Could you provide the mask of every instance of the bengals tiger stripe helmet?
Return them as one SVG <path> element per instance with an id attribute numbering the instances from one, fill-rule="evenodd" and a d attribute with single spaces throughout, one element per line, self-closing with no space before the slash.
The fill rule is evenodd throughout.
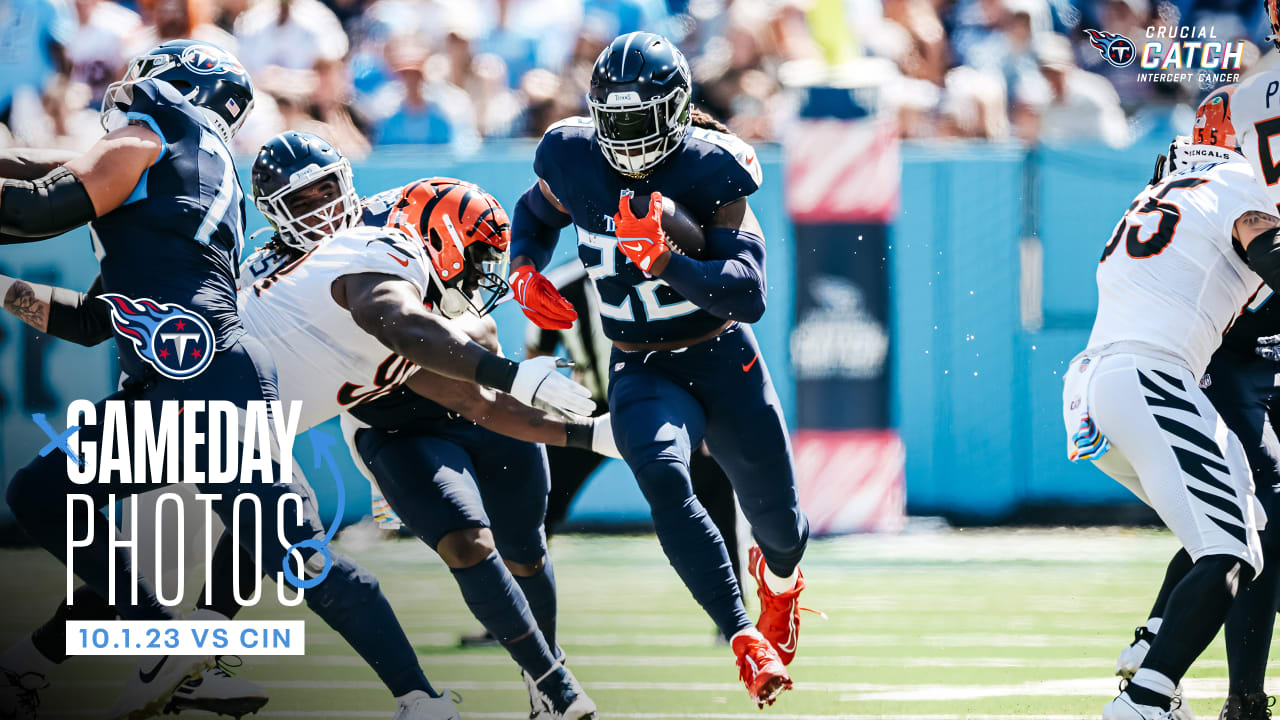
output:
<path id="1" fill-rule="evenodd" d="M 1232 123 L 1230 105 L 1233 94 L 1237 87 L 1234 83 L 1217 88 L 1206 97 L 1197 108 L 1193 132 L 1193 145 L 1211 145 L 1237 151 L 1238 147 L 1235 128 Z M 1273 4 L 1276 0 L 1267 0 Z"/>
<path id="2" fill-rule="evenodd" d="M 432 263 L 432 282 L 439 295 L 439 309 L 446 317 L 455 318 L 469 311 L 481 316 L 487 315 L 508 292 L 507 275 L 510 222 L 505 211 L 494 197 L 474 184 L 448 177 L 434 177 L 416 181 L 405 186 L 387 218 L 386 226 L 400 231 L 423 242 Z"/>

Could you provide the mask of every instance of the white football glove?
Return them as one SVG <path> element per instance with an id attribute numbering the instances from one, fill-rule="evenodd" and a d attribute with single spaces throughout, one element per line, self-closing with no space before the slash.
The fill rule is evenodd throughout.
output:
<path id="1" fill-rule="evenodd" d="M 591 449 L 595 453 L 608 457 L 621 459 L 622 457 L 617 447 L 611 424 L 611 415 L 607 413 L 594 419 Z"/>
<path id="2" fill-rule="evenodd" d="M 550 412 L 589 417 L 596 407 L 588 389 L 566 376 L 558 372 L 558 368 L 571 366 L 567 361 L 551 356 L 543 356 L 519 362 L 510 394 L 524 404 Z"/>

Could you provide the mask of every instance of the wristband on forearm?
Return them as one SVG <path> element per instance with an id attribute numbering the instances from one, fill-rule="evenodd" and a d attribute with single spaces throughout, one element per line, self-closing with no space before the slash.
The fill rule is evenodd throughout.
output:
<path id="1" fill-rule="evenodd" d="M 566 447 L 577 448 L 588 450 L 593 450 L 593 442 L 595 419 L 588 419 L 583 421 L 571 420 L 565 420 L 566 432 Z"/>
<path id="2" fill-rule="evenodd" d="M 512 361 L 495 354 L 486 352 L 480 359 L 476 367 L 475 380 L 479 384 L 505 392 L 510 392 L 514 383 L 519 365 Z"/>

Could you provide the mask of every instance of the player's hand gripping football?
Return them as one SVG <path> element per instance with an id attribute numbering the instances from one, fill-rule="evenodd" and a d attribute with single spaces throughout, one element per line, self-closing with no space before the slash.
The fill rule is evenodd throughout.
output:
<path id="1" fill-rule="evenodd" d="M 570 367 L 572 363 L 553 356 L 540 356 L 519 363 L 510 394 L 523 403 L 539 409 L 568 416 L 573 415 L 589 417 L 595 409 L 595 404 L 588 389 L 570 378 L 558 372 L 559 368 Z"/>
<path id="2" fill-rule="evenodd" d="M 628 258 L 643 271 L 649 272 L 656 260 L 669 250 L 665 234 L 661 222 L 663 211 L 663 198 L 660 192 L 653 192 L 650 197 L 650 208 L 648 214 L 640 218 L 635 217 L 630 206 L 631 195 L 625 194 L 619 199 L 619 212 L 614 217 L 617 245 Z"/>
<path id="3" fill-rule="evenodd" d="M 531 265 L 523 265 L 515 270 L 508 279 L 515 300 L 529 319 L 540 328 L 550 330 L 565 330 L 571 328 L 578 315 L 571 304 L 562 296 L 551 282 Z"/>

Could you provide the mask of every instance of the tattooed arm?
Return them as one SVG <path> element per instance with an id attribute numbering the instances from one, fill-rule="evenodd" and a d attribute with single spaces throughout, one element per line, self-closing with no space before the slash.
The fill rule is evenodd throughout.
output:
<path id="1" fill-rule="evenodd" d="M 1241 215 L 1235 222 L 1233 228 L 1233 234 L 1246 250 L 1253 240 L 1265 231 L 1280 228 L 1280 218 L 1268 213 L 1251 210 Z"/>
<path id="2" fill-rule="evenodd" d="M 102 293 L 101 278 L 96 279 L 86 294 L 62 288 L 28 282 L 0 274 L 0 298 L 5 309 L 35 329 L 84 346 L 93 346 L 111 337 L 112 331 L 109 310 L 104 302 L 88 302 Z"/>
<path id="3" fill-rule="evenodd" d="M 0 289 L 3 289 L 3 305 L 6 310 L 40 332 L 47 332 L 49 309 L 53 290 L 51 286 L 31 283 L 18 279 L 0 275 Z"/>

